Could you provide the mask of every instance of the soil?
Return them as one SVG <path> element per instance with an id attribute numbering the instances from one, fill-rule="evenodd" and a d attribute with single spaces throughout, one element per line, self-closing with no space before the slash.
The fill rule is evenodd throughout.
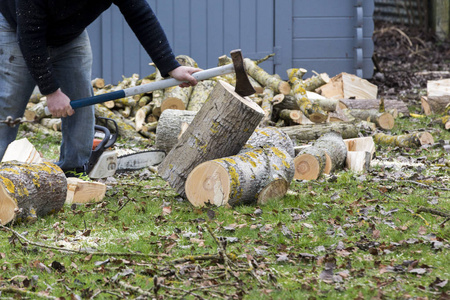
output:
<path id="1" fill-rule="evenodd" d="M 420 97 L 426 94 L 427 81 L 450 78 L 450 40 L 442 41 L 438 40 L 434 34 L 425 30 L 421 29 L 416 26 L 406 26 L 383 22 L 376 22 L 373 38 L 374 44 L 374 57 L 375 70 L 373 78 L 369 80 L 378 86 L 379 96 L 388 99 L 400 99 L 413 105 L 420 105 Z"/>

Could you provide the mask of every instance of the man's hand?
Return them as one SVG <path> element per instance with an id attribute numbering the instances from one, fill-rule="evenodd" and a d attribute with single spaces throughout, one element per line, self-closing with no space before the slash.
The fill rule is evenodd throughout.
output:
<path id="1" fill-rule="evenodd" d="M 197 84 L 197 80 L 191 75 L 196 72 L 200 71 L 202 70 L 198 68 L 183 66 L 181 66 L 169 72 L 169 75 L 174 78 L 180 81 L 186 81 L 178 86 L 183 87 L 195 86 Z"/>
<path id="2" fill-rule="evenodd" d="M 47 99 L 47 106 L 49 110 L 50 113 L 55 117 L 65 117 L 73 115 L 75 112 L 72 108 L 70 104 L 70 99 L 59 89 L 52 94 L 46 95 Z"/>

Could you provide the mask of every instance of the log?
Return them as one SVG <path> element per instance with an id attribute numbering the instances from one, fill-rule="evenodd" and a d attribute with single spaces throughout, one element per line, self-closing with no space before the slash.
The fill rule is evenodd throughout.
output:
<path id="1" fill-rule="evenodd" d="M 92 87 L 97 89 L 101 89 L 105 87 L 105 83 L 104 79 L 100 78 L 96 78 L 92 80 L 91 81 Z"/>
<path id="2" fill-rule="evenodd" d="M 247 142 L 244 146 L 241 151 L 247 151 L 253 149 L 261 148 L 266 147 L 274 147 L 286 151 L 291 157 L 295 157 L 294 145 L 292 141 L 288 135 L 278 128 L 272 127 L 266 127 L 262 128 L 256 128 L 252 135 L 250 137 Z"/>
<path id="3" fill-rule="evenodd" d="M 146 120 L 147 116 L 152 110 L 152 105 L 150 104 L 146 104 L 148 105 L 143 106 L 137 110 L 136 114 L 135 115 L 135 127 L 136 131 L 141 131 L 144 124 Z"/>
<path id="4" fill-rule="evenodd" d="M 9 144 L 5 152 L 1 162 L 5 162 L 14 161 L 25 163 L 42 163 L 43 161 L 41 155 L 29 141 L 27 138 L 23 138 L 14 141 Z"/>
<path id="5" fill-rule="evenodd" d="M 316 92 L 327 98 L 336 99 L 377 99 L 378 88 L 377 86 L 364 79 L 358 77 L 354 75 L 343 72 L 339 74 L 334 77 L 326 84 L 317 89 Z"/>
<path id="6" fill-rule="evenodd" d="M 153 107 L 152 112 L 152 113 L 155 117 L 159 117 L 160 116 L 162 112 L 161 107 L 164 97 L 164 89 L 159 89 L 161 90 L 156 90 L 152 92 L 152 99 L 151 103 Z M 161 75 L 159 69 L 156 68 L 155 75 L 155 81 L 158 81 L 163 79 Z"/>
<path id="7" fill-rule="evenodd" d="M 352 116 L 359 120 L 362 120 L 369 121 L 376 124 L 379 128 L 386 130 L 390 130 L 394 127 L 395 123 L 395 120 L 391 113 L 385 112 L 380 112 L 377 110 L 372 109 L 368 110 L 362 109 L 353 109 L 348 111 Z"/>
<path id="8" fill-rule="evenodd" d="M 295 125 L 298 124 L 314 124 L 311 120 L 306 117 L 300 110 L 291 110 L 283 109 L 285 110 L 280 111 L 279 115 L 280 119 L 284 120 L 286 125 L 287 123 L 288 125 L 289 126 Z"/>
<path id="9" fill-rule="evenodd" d="M 381 99 L 338 99 L 340 108 L 353 110 L 354 109 L 372 109 L 379 110 L 380 106 Z M 404 114 L 402 115 L 408 116 L 409 112 L 407 104 L 403 101 L 399 100 L 388 99 L 384 99 L 384 103 L 385 111 L 388 111 L 392 109 L 397 109 L 398 112 Z"/>
<path id="10" fill-rule="evenodd" d="M 208 203 L 218 206 L 228 205 L 233 206 L 244 204 L 263 204 L 273 197 L 280 197 L 284 196 L 293 177 L 294 170 L 292 157 L 286 152 L 280 149 L 273 147 L 256 149 L 236 155 L 204 162 L 194 168 L 186 180 L 186 195 L 191 204 L 197 207 L 202 206 Z M 269 186 L 270 192 L 267 188 L 259 198 L 261 190 Z M 275 181 L 284 181 L 284 184 L 279 182 L 273 185 Z"/>
<path id="11" fill-rule="evenodd" d="M 274 95 L 274 91 L 273 90 L 269 88 L 265 88 L 263 94 L 262 102 L 261 107 L 263 109 L 264 113 L 264 117 L 262 121 L 261 122 L 260 126 L 268 126 L 268 125 L 271 120 L 273 111 L 273 107 L 272 103 Z"/>
<path id="12" fill-rule="evenodd" d="M 106 191 L 106 185 L 100 182 L 84 181 L 78 178 L 71 177 L 67 179 L 67 194 L 65 200 L 65 204 L 70 205 L 74 203 L 82 204 L 92 202 L 96 202 L 100 201 L 104 198 Z"/>
<path id="13" fill-rule="evenodd" d="M 372 137 L 360 137 L 362 138 L 344 139 L 344 144 L 345 142 L 348 151 L 362 151 L 369 152 L 372 156 L 375 152 L 375 145 L 374 141 Z"/>
<path id="14" fill-rule="evenodd" d="M 167 154 L 178 142 L 179 138 L 182 131 L 183 124 L 191 124 L 195 117 L 197 113 L 196 111 L 187 111 L 168 109 L 163 112 L 160 117 L 156 131 L 156 137 L 155 146 L 157 149 L 165 151 Z"/>
<path id="15" fill-rule="evenodd" d="M 328 161 L 325 166 L 324 171 L 325 174 L 329 174 L 335 171 L 343 168 L 345 161 L 347 153 L 347 148 L 341 134 L 337 132 L 332 131 L 323 135 L 316 140 L 313 145 L 314 146 L 325 151 L 327 156 Z"/>
<path id="16" fill-rule="evenodd" d="M 330 81 L 329 75 L 325 73 L 321 73 L 311 77 L 305 80 L 304 81 L 303 85 L 306 91 L 314 91 L 318 88 L 326 84 Z"/>
<path id="17" fill-rule="evenodd" d="M 392 146 L 401 147 L 416 148 L 425 145 L 433 144 L 434 140 L 433 136 L 428 132 L 417 132 L 413 133 L 395 136 L 382 133 L 378 133 L 374 135 L 374 143 L 384 146 Z"/>
<path id="18" fill-rule="evenodd" d="M 327 155 L 324 149 L 321 149 L 314 146 L 309 146 L 303 148 L 294 159 L 295 173 L 294 178 L 300 180 L 315 180 L 319 178 L 323 173 L 327 160 Z"/>
<path id="19" fill-rule="evenodd" d="M 179 141 L 172 149 L 158 168 L 158 172 L 162 178 L 166 180 L 180 195 L 185 196 L 184 185 L 187 177 L 194 167 L 206 161 L 218 158 L 237 154 L 245 144 L 264 116 L 262 109 L 252 101 L 242 97 L 235 93 L 233 87 L 225 82 L 219 81 L 212 92 L 210 98 L 196 115 L 191 124 L 186 131 L 181 137 Z"/>
<path id="20" fill-rule="evenodd" d="M 63 172 L 57 165 L 47 162 L 36 164 L 13 162 L 0 163 L 0 222 L 3 226 L 16 218 L 17 221 L 33 221 L 38 217 L 44 216 L 50 213 L 57 212 L 63 207 L 65 201 L 67 190 L 67 185 L 66 178 Z"/>
<path id="21" fill-rule="evenodd" d="M 444 129 L 449 130 L 450 130 L 450 115 L 445 115 L 447 116 L 440 117 L 432 121 L 433 124 L 438 124 L 444 128 Z"/>
<path id="22" fill-rule="evenodd" d="M 45 109 L 47 105 L 46 97 L 42 97 L 40 102 L 39 102 L 35 104 L 29 108 L 27 108 L 24 114 L 25 119 L 29 121 L 33 121 L 38 122 L 43 118 L 46 116 Z"/>
<path id="23" fill-rule="evenodd" d="M 332 131 L 339 132 L 344 139 L 358 137 L 359 130 L 356 125 L 352 123 L 340 122 L 334 122 L 332 123 L 319 124 L 309 125 L 299 125 L 282 127 L 280 128 L 283 132 L 287 133 L 290 138 L 294 141 L 298 141 L 305 142 L 317 140 L 321 136 L 326 133 Z"/>
<path id="24" fill-rule="evenodd" d="M 318 104 L 314 104 L 308 99 L 306 91 L 303 86 L 303 81 L 297 78 L 291 78 L 292 84 L 292 93 L 297 103 L 299 108 L 305 116 L 315 123 L 321 123 L 325 122 L 327 118 L 327 114 Z"/>
<path id="25" fill-rule="evenodd" d="M 199 82 L 198 83 L 194 88 L 190 97 L 189 104 L 188 102 L 187 110 L 192 111 L 199 111 L 205 102 L 209 100 L 209 96 L 217 82 L 218 81 L 212 80 L 204 80 Z"/>
<path id="26" fill-rule="evenodd" d="M 61 131 L 61 129 L 62 123 L 61 118 L 43 118 L 40 120 L 40 124 L 41 124 L 47 128 L 51 129 L 55 131 Z"/>
<path id="27" fill-rule="evenodd" d="M 444 110 L 446 106 L 450 103 L 450 79 L 444 79 L 440 80 L 433 80 L 427 82 L 427 102 L 429 105 L 432 113 L 437 114 L 441 114 Z"/>
<path id="28" fill-rule="evenodd" d="M 255 63 L 255 62 L 245 57 L 244 62 L 247 73 L 257 81 L 264 87 L 270 88 L 276 93 L 281 93 L 287 96 L 290 92 L 291 88 L 288 82 L 281 80 L 275 76 L 269 74 Z"/>
<path id="29" fill-rule="evenodd" d="M 175 86 L 173 87 L 169 87 L 164 90 L 164 98 L 161 105 L 161 113 L 166 109 L 175 109 L 184 110 L 188 107 L 188 103 L 193 90 L 191 86 L 183 88 L 179 86 Z M 190 57 L 186 55 L 180 55 L 176 57 L 176 58 L 179 63 L 184 66 L 198 67 L 197 63 Z"/>
<path id="30" fill-rule="evenodd" d="M 348 169 L 355 172 L 362 172 L 365 170 L 369 169 L 370 165 L 371 159 L 370 153 L 365 151 L 349 151 L 347 152 L 346 161 L 346 165 L 347 169 Z"/>

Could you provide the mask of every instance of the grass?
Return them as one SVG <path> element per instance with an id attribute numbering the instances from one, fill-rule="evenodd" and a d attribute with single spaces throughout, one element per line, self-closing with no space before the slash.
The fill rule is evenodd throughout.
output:
<path id="1" fill-rule="evenodd" d="M 441 147 L 416 149 L 377 148 L 376 156 L 380 161 L 406 158 L 412 165 L 399 168 L 380 165 L 363 174 L 342 171 L 315 181 L 292 182 L 289 193 L 282 199 L 274 200 L 263 206 L 213 207 L 195 208 L 181 198 L 159 177 L 141 180 L 138 172 L 117 176 L 118 183 L 109 187 L 106 198 L 100 203 L 66 206 L 62 212 L 39 219 L 33 224 L 11 224 L 0 231 L 0 289 L 2 299 L 14 299 L 16 295 L 32 298 L 49 298 L 54 297 L 94 299 L 130 298 L 247 299 L 438 299 L 449 297 L 449 223 L 446 218 L 429 212 L 416 213 L 420 206 L 449 214 L 450 209 L 449 168 L 446 164 L 450 157 Z M 414 128 L 426 128 L 436 139 L 450 140 L 450 133 L 435 125 L 429 126 L 431 117 L 420 119 L 399 119 L 392 134 L 399 134 Z M 46 158 L 56 159 L 59 140 L 39 135 L 29 136 L 22 131 Z M 36 243 L 67 249 L 102 252 L 92 256 L 86 252 L 72 253 L 50 249 Z M 15 236 L 11 230 L 23 235 L 30 243 Z"/>

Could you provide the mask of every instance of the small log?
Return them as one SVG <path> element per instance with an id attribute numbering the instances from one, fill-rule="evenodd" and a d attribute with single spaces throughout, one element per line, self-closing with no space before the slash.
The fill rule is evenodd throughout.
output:
<path id="1" fill-rule="evenodd" d="M 232 206 L 244 204 L 255 204 L 258 200 L 259 195 L 262 190 L 273 182 L 279 180 L 284 180 L 287 184 L 277 184 L 278 189 L 272 187 L 270 193 L 266 190 L 259 201 L 260 204 L 266 203 L 270 197 L 283 196 L 287 191 L 287 187 L 292 179 L 294 174 L 293 161 L 289 154 L 281 150 L 274 147 L 256 149 L 236 155 L 204 162 L 193 169 L 186 181 L 186 195 L 191 204 L 197 207 L 202 206 L 208 203 L 218 206 L 230 205 Z M 284 186 L 279 195 L 274 195 L 276 191 L 280 191 L 279 186 Z"/>
<path id="2" fill-rule="evenodd" d="M 314 124 L 311 120 L 306 117 L 300 110 L 289 110 L 285 109 L 281 111 L 280 110 L 279 117 L 285 121 L 285 124 L 288 124 L 289 126 L 299 124 Z"/>
<path id="3" fill-rule="evenodd" d="M 156 90 L 152 92 L 152 99 L 151 103 L 153 107 L 152 112 L 152 113 L 155 117 L 159 117 L 162 113 L 161 106 L 164 99 L 164 89 L 159 89 L 161 90 Z M 155 81 L 163 80 L 159 70 L 155 67 L 156 68 L 155 75 Z M 150 64 L 154 65 L 153 63 Z"/>
<path id="4" fill-rule="evenodd" d="M 432 112 L 430 104 L 428 102 L 428 98 L 426 96 L 422 96 L 421 99 L 421 105 L 423 113 L 427 116 L 431 115 L 434 112 Z"/>
<path id="5" fill-rule="evenodd" d="M 241 151 L 247 151 L 253 149 L 268 147 L 274 147 L 286 151 L 291 157 L 295 157 L 294 145 L 292 141 L 288 135 L 284 132 L 278 128 L 272 127 L 266 127 L 262 128 L 256 128 L 252 135 L 250 137 L 247 142 L 244 146 Z"/>
<path id="6" fill-rule="evenodd" d="M 105 87 L 105 83 L 104 79 L 100 78 L 96 78 L 91 81 L 92 87 L 97 89 L 101 89 Z"/>
<path id="7" fill-rule="evenodd" d="M 57 165 L 47 162 L 36 164 L 31 164 L 15 162 L 8 162 L 0 164 L 0 223 L 4 225 L 16 218 L 17 221 L 32 221 L 41 216 L 44 216 L 50 213 L 57 212 L 63 207 L 67 191 L 67 185 L 66 178 L 63 172 Z"/>
<path id="8" fill-rule="evenodd" d="M 167 109 L 175 109 L 184 110 L 187 108 L 189 100 L 193 90 L 193 86 L 183 88 L 179 86 L 175 86 L 173 87 L 169 87 L 164 90 L 164 98 L 161 105 L 161 112 Z M 198 67 L 197 63 L 190 57 L 186 55 L 180 55 L 176 57 L 176 58 L 179 63 L 184 66 Z"/>
<path id="9" fill-rule="evenodd" d="M 450 79 L 443 79 L 439 80 L 432 80 L 427 82 L 427 101 L 431 109 L 431 112 L 437 114 L 441 114 L 444 110 L 446 106 L 450 103 Z"/>
<path id="10" fill-rule="evenodd" d="M 208 101 L 209 97 L 210 94 L 217 82 L 218 81 L 212 80 L 205 80 L 198 82 L 198 83 L 194 88 L 190 97 L 189 103 L 187 107 L 187 110 L 192 111 L 199 111 L 205 102 Z"/>
<path id="11" fill-rule="evenodd" d="M 84 181 L 78 178 L 71 177 L 67 179 L 67 195 L 64 203 L 70 205 L 76 203 L 82 204 L 92 202 L 96 202 L 100 201 L 104 198 L 106 191 L 106 185 L 102 183 L 98 182 Z"/>
<path id="12" fill-rule="evenodd" d="M 158 168 L 158 172 L 163 179 L 167 180 L 172 187 L 181 195 L 184 196 L 184 185 L 187 177 L 194 167 L 206 161 L 218 158 L 237 154 L 245 144 L 264 116 L 262 109 L 251 100 L 243 98 L 234 92 L 234 88 L 225 82 L 219 81 L 212 92 L 210 99 L 201 109 L 197 114 L 191 124 L 186 131 L 181 137 L 179 141 L 172 149 Z"/>
<path id="13" fill-rule="evenodd" d="M 41 124 L 47 128 L 52 129 L 55 131 L 61 131 L 61 129 L 62 123 L 61 118 L 43 118 L 40 120 L 40 124 Z"/>
<path id="14" fill-rule="evenodd" d="M 152 110 L 152 105 L 150 104 L 146 104 L 148 105 L 143 106 L 137 110 L 136 114 L 135 115 L 135 127 L 136 131 L 140 131 L 142 128 L 142 127 L 146 120 L 147 116 Z"/>
<path id="15" fill-rule="evenodd" d="M 327 98 L 336 99 L 377 99 L 378 88 L 377 86 L 364 79 L 358 77 L 354 75 L 342 72 L 334 77 L 326 84 L 317 89 L 316 92 Z"/>
<path id="16" fill-rule="evenodd" d="M 304 147 L 294 159 L 295 173 L 294 178 L 300 180 L 315 180 L 319 178 L 323 173 L 327 160 L 327 155 L 324 149 L 321 149 L 314 146 L 307 146 L 309 147 Z"/>
<path id="17" fill-rule="evenodd" d="M 316 75 L 309 78 L 303 81 L 303 86 L 306 91 L 314 91 L 318 88 L 326 84 L 330 81 L 329 75 L 325 73 L 321 73 L 321 74 Z"/>
<path id="18" fill-rule="evenodd" d="M 378 110 L 370 109 L 371 110 L 359 109 L 353 109 L 348 111 L 352 116 L 360 120 L 370 121 L 370 122 L 374 123 L 380 128 L 386 130 L 391 130 L 394 126 L 395 124 L 395 120 L 391 113 L 385 112 L 378 112 Z"/>
<path id="19" fill-rule="evenodd" d="M 303 86 L 302 80 L 298 79 L 295 79 L 292 84 L 292 93 L 296 100 L 299 108 L 305 116 L 315 123 L 322 123 L 326 121 L 327 117 L 327 113 L 318 105 L 313 103 L 308 99 L 306 91 Z M 291 79 L 292 80 L 295 78 Z"/>
<path id="20" fill-rule="evenodd" d="M 363 109 L 378 110 L 382 113 L 382 110 L 379 110 L 380 106 L 381 99 L 338 99 L 340 108 L 345 109 L 353 110 L 354 109 Z M 391 109 L 395 109 L 399 112 L 408 117 L 409 113 L 407 104 L 403 101 L 397 100 L 384 99 L 384 111 L 390 111 Z"/>
<path id="21" fill-rule="evenodd" d="M 144 94 L 143 96 L 139 98 L 138 102 L 138 106 L 141 107 L 145 106 L 150 103 L 152 99 L 150 95 Z"/>
<path id="22" fill-rule="evenodd" d="M 413 148 L 420 147 L 424 145 L 434 144 L 434 138 L 430 133 L 426 132 L 418 132 L 414 133 L 407 134 L 394 136 L 382 133 L 378 133 L 374 135 L 374 143 L 384 146 L 392 146 Z"/>
<path id="23" fill-rule="evenodd" d="M 197 113 L 196 111 L 189 111 L 167 109 L 160 116 L 156 130 L 156 137 L 155 146 L 157 149 L 165 151 L 167 153 L 177 144 L 182 131 L 183 124 L 191 124 L 195 117 Z"/>
<path id="24" fill-rule="evenodd" d="M 269 123 L 272 117 L 273 107 L 272 103 L 274 95 L 274 91 L 273 90 L 269 88 L 265 88 L 263 94 L 262 102 L 261 107 L 263 109 L 264 113 L 264 117 L 260 125 L 263 126 L 268 126 Z"/>
<path id="25" fill-rule="evenodd" d="M 294 141 L 298 141 L 305 142 L 317 140 L 321 136 L 326 133 L 332 131 L 339 132 L 344 139 L 358 137 L 359 131 L 356 125 L 352 123 L 340 122 L 334 122 L 332 123 L 319 124 L 309 125 L 300 125 L 281 127 L 280 129 L 284 132 L 288 134 L 290 138 Z"/>
<path id="26" fill-rule="evenodd" d="M 244 61 L 246 70 L 248 74 L 258 81 L 263 87 L 267 87 L 272 89 L 276 93 L 281 93 L 285 95 L 289 94 L 291 89 L 290 84 L 285 81 L 279 79 L 275 76 L 269 74 L 255 63 L 255 62 L 245 57 Z"/>
<path id="27" fill-rule="evenodd" d="M 323 135 L 316 140 L 313 145 L 318 148 L 324 150 L 329 158 L 329 163 L 326 163 L 324 170 L 325 175 L 330 173 L 343 168 L 345 161 L 347 153 L 347 148 L 345 143 L 340 133 L 331 131 Z"/>
<path id="28" fill-rule="evenodd" d="M 445 115 L 447 116 L 440 117 L 432 121 L 433 124 L 438 124 L 447 130 L 450 130 L 450 115 Z"/>
<path id="29" fill-rule="evenodd" d="M 25 119 L 29 121 L 33 121 L 38 122 L 43 118 L 46 117 L 45 109 L 47 105 L 46 97 L 42 97 L 40 102 L 39 102 L 35 104 L 29 108 L 27 108 L 24 114 Z"/>

